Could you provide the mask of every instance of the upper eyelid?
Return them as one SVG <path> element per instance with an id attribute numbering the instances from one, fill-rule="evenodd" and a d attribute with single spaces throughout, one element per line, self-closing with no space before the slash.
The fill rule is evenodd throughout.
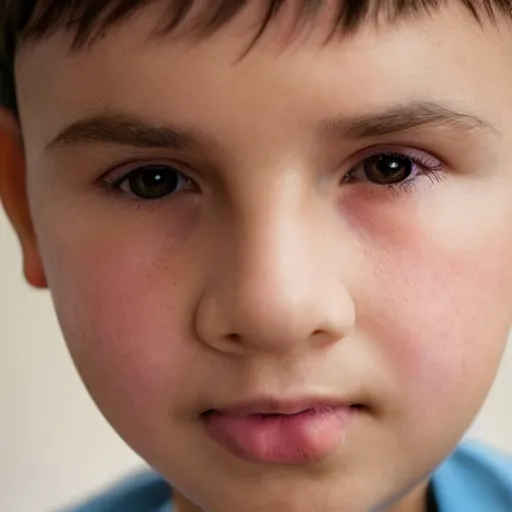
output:
<path id="1" fill-rule="evenodd" d="M 398 145 L 383 145 L 379 146 L 373 146 L 362 150 L 354 154 L 347 160 L 345 160 L 341 167 L 345 174 L 353 173 L 367 160 L 375 156 L 387 154 L 393 154 L 405 157 L 410 159 L 420 166 L 422 165 L 427 168 L 433 171 L 443 171 L 449 167 L 445 161 L 432 153 L 432 152 L 408 146 Z"/>
<path id="2" fill-rule="evenodd" d="M 352 162 L 356 163 L 380 154 L 391 154 L 402 155 L 410 158 L 420 160 L 422 156 L 425 159 L 433 159 L 444 165 L 444 160 L 440 156 L 429 150 L 422 149 L 411 145 L 395 144 L 381 144 L 362 149 L 355 153 L 349 158 Z"/>
<path id="3" fill-rule="evenodd" d="M 121 182 L 131 174 L 140 170 L 146 167 L 157 166 L 167 167 L 184 176 L 188 179 L 192 180 L 187 171 L 182 169 L 180 165 L 167 161 L 160 160 L 150 161 L 151 160 L 143 161 L 131 162 L 118 165 L 104 174 L 101 180 L 108 183 L 117 183 Z"/>

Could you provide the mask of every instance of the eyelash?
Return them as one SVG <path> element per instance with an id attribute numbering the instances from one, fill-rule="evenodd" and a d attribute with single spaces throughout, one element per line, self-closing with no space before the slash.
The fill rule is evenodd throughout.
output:
<path id="1" fill-rule="evenodd" d="M 379 184 L 366 179 L 366 182 L 372 186 L 381 189 L 385 188 L 394 193 L 398 196 L 403 193 L 409 193 L 417 191 L 418 179 L 426 176 L 432 184 L 440 182 L 445 176 L 444 165 L 436 158 L 419 150 L 401 151 L 394 149 L 385 150 L 381 149 L 368 151 L 357 159 L 357 163 L 342 177 L 341 184 L 352 185 L 361 181 L 351 181 L 356 172 L 371 160 L 379 157 L 388 156 L 410 161 L 416 170 L 410 174 L 414 176 L 393 184 Z M 120 196 L 124 199 L 130 201 L 143 208 L 150 208 L 178 192 L 173 192 L 160 198 L 152 199 L 144 199 L 128 193 L 122 190 L 121 186 L 133 176 L 147 169 L 154 169 L 160 167 L 176 173 L 189 183 L 195 182 L 169 164 L 149 163 L 140 166 L 114 179 L 105 179 L 100 182 L 101 186 L 109 192 Z"/>
<path id="2" fill-rule="evenodd" d="M 419 178 L 424 177 L 428 178 L 432 184 L 438 183 L 446 177 L 444 166 L 442 162 L 438 159 L 429 154 L 419 150 L 413 150 L 401 151 L 394 148 L 373 148 L 372 150 L 368 150 L 358 157 L 358 163 L 352 167 L 350 171 L 343 176 L 342 183 L 353 184 L 346 178 L 353 176 L 357 169 L 362 167 L 370 160 L 378 157 L 389 156 L 409 160 L 413 165 L 415 169 L 411 174 L 414 177 L 409 177 L 395 184 L 377 184 L 367 180 L 374 187 L 381 188 L 385 188 L 394 193 L 398 196 L 402 193 L 410 193 L 418 190 L 418 182 Z"/>
<path id="3" fill-rule="evenodd" d="M 174 172 L 183 178 L 182 179 L 190 184 L 194 183 L 192 179 L 188 178 L 185 174 L 177 170 L 175 166 L 159 163 L 142 164 L 123 174 L 117 177 L 108 179 L 104 179 L 100 181 L 100 186 L 109 194 L 117 196 L 126 201 L 133 203 L 137 209 L 150 209 L 178 192 L 175 192 L 159 198 L 153 199 L 147 199 L 138 197 L 122 190 L 122 185 L 130 179 L 130 177 L 135 176 L 145 170 L 149 169 L 153 170 L 159 168 Z M 119 175 L 120 172 L 118 168 L 118 172 L 114 171 L 113 175 Z M 122 168 L 127 166 L 122 166 Z"/>

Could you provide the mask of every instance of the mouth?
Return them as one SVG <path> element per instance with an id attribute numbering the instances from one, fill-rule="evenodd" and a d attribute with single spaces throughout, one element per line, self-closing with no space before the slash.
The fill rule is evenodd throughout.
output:
<path id="1" fill-rule="evenodd" d="M 365 407 L 359 404 L 348 404 L 343 401 L 301 398 L 284 400 L 272 399 L 261 399 L 257 401 L 205 411 L 201 416 L 209 436 L 217 443 L 233 455 L 247 461 L 259 463 L 270 463 L 292 465 L 308 464 L 321 460 L 343 445 L 353 419 Z"/>

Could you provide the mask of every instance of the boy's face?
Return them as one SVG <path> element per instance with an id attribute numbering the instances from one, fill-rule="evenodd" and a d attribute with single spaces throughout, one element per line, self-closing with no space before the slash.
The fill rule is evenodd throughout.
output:
<path id="1" fill-rule="evenodd" d="M 375 30 L 369 25 L 353 38 L 322 45 L 332 14 L 319 17 L 313 29 L 290 41 L 293 14 L 286 10 L 245 58 L 240 59 L 260 14 L 251 7 L 212 37 L 199 41 L 181 36 L 148 40 L 146 36 L 162 17 L 163 4 L 157 3 L 110 31 L 92 47 L 72 54 L 63 33 L 23 50 L 19 57 L 17 72 L 30 204 L 36 236 L 21 228 L 27 267 L 35 276 L 40 258 L 73 359 L 93 398 L 119 434 L 186 496 L 184 511 L 193 501 L 203 510 L 364 511 L 402 500 L 393 510 L 421 510 L 422 480 L 453 448 L 478 411 L 493 381 L 511 322 L 512 301 L 512 39 L 507 28 L 481 27 L 456 4 L 436 15 Z M 232 406 L 261 401 L 253 412 L 296 412 L 285 407 L 290 399 L 301 399 L 298 409 L 326 404 L 331 407 L 290 417 L 248 417 L 249 410 L 230 412 Z M 17 225 L 22 225 L 22 197 L 8 211 Z M 75 127 L 58 142 L 51 143 L 70 125 Z M 115 189 L 108 186 L 133 173 Z"/>

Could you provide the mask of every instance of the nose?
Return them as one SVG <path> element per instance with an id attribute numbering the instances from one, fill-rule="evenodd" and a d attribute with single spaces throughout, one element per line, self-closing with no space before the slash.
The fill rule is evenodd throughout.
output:
<path id="1" fill-rule="evenodd" d="M 224 240 L 217 256 L 211 266 L 210 279 L 202 294 L 196 312 L 196 331 L 202 342 L 218 351 L 230 354 L 267 353 L 296 353 L 340 341 L 352 330 L 355 320 L 355 307 L 343 279 L 343 254 L 339 254 L 331 233 L 313 221 L 307 221 L 291 209 L 275 209 L 240 218 L 230 226 L 230 238 Z"/>

